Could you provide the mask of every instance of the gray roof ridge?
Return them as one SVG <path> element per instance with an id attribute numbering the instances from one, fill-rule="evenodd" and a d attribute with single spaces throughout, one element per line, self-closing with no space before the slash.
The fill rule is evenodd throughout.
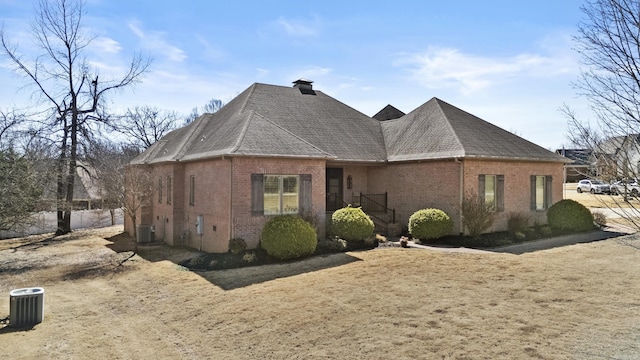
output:
<path id="1" fill-rule="evenodd" d="M 524 144 L 528 144 L 536 148 L 547 152 L 554 156 L 537 157 L 509 156 L 508 159 L 528 159 L 536 161 L 554 161 L 565 162 L 562 156 L 550 151 L 535 143 L 502 128 L 479 117 L 436 97 L 433 97 L 438 104 L 438 108 L 444 113 L 447 120 L 448 126 L 452 128 L 456 140 L 460 145 L 463 151 L 463 157 L 480 158 L 503 158 L 500 156 L 494 156 L 488 155 L 479 156 L 472 153 L 470 155 L 467 151 L 460 140 L 460 138 L 451 124 L 442 106 L 445 105 L 452 109 L 466 114 L 478 121 L 491 127 L 500 132 L 517 138 L 520 143 Z"/>
<path id="2" fill-rule="evenodd" d="M 455 136 L 455 140 L 456 142 L 462 150 L 463 158 L 467 153 L 465 147 L 461 141 L 454 127 L 452 126 L 450 121 L 447 115 L 442 107 L 442 103 L 452 106 L 448 103 L 436 97 L 431 98 L 437 105 L 439 111 L 441 112 L 443 116 L 446 121 L 446 125 Z"/>
<path id="3" fill-rule="evenodd" d="M 315 145 L 304 139 L 273 121 L 272 121 L 263 115 L 255 111 L 251 110 L 251 115 L 245 125 L 245 128 L 243 128 L 242 135 L 238 138 L 240 139 L 244 138 L 245 132 L 248 128 L 249 124 L 253 119 L 254 116 L 260 117 L 260 118 L 276 127 L 297 139 L 329 157 L 334 158 L 336 157 L 336 155 L 328 153 Z M 239 140 L 233 150 L 234 152 L 240 146 L 240 142 Z"/>
<path id="4" fill-rule="evenodd" d="M 250 109 L 245 117 L 245 122 L 239 136 L 238 137 L 233 147 L 230 151 L 230 153 L 235 153 L 240 147 L 245 137 L 250 124 L 254 115 L 256 115 L 255 111 Z M 240 114 L 242 114 L 244 111 L 241 110 Z M 243 103 L 243 109 L 244 107 L 245 103 L 244 105 Z"/>
<path id="5" fill-rule="evenodd" d="M 192 143 L 192 139 L 199 134 L 206 123 L 205 119 L 208 119 L 214 115 L 212 114 L 205 113 L 194 120 L 189 126 L 192 127 L 188 133 L 183 138 L 182 143 L 177 146 L 176 154 L 174 160 L 178 161 L 186 154 L 188 145 Z"/>
<path id="6" fill-rule="evenodd" d="M 250 86 L 249 91 L 249 93 L 245 96 L 244 100 L 240 108 L 239 113 L 241 113 L 245 111 L 246 107 L 254 92 L 256 88 L 259 83 L 254 83 Z"/>

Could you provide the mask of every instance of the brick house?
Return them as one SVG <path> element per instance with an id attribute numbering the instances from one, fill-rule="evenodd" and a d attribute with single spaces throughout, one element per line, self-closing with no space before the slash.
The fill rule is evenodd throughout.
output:
<path id="1" fill-rule="evenodd" d="M 312 88 L 312 81 L 302 79 L 295 82 L 293 88 L 255 83 L 214 114 L 204 114 L 190 124 L 167 135 L 134 160 L 130 166 L 147 164 L 153 175 L 155 190 L 150 206 L 140 213 L 141 223 L 155 226 L 155 238 L 172 245 L 188 245 L 209 252 L 227 252 L 230 238 L 243 238 L 251 248 L 258 246 L 262 227 L 269 218 L 278 214 L 299 214 L 315 220 L 320 238 L 326 235 L 325 222 L 333 211 L 348 204 L 358 205 L 373 216 L 378 226 L 396 231 L 407 224 L 410 214 L 422 208 L 440 208 L 454 219 L 454 233 L 463 232 L 459 210 L 464 195 L 473 193 L 494 204 L 499 217 L 492 230 L 504 230 L 509 212 L 524 212 L 542 223 L 546 222 L 546 209 L 561 198 L 564 158 L 434 97 L 407 115 L 389 105 L 372 118 Z M 134 224 L 127 218 L 124 228 L 131 234 Z"/>

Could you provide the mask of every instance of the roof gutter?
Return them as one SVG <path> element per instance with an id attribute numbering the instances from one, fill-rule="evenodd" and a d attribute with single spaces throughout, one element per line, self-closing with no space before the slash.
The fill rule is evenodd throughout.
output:
<path id="1" fill-rule="evenodd" d="M 230 195 L 228 197 L 229 201 L 228 206 L 229 211 L 228 212 L 228 238 L 229 240 L 234 238 L 233 213 L 233 200 L 232 202 L 234 191 L 233 171 L 234 169 L 233 158 L 229 157 L 228 158 L 230 164 L 229 171 Z M 225 160 L 225 157 L 223 155 L 222 160 Z"/>
<path id="2" fill-rule="evenodd" d="M 462 209 L 464 198 L 464 161 L 459 158 L 455 158 L 454 161 L 460 165 L 459 176 L 459 185 L 460 189 L 459 194 L 459 205 L 460 213 L 458 221 L 459 221 L 459 232 L 462 236 L 464 233 L 464 227 Z"/>
<path id="3" fill-rule="evenodd" d="M 464 159 L 482 160 L 503 161 L 517 162 L 518 161 L 541 162 L 553 162 L 566 164 L 568 163 L 572 163 L 572 161 L 568 159 L 559 158 L 538 158 L 516 157 L 492 156 L 471 155 L 457 156 L 449 156 L 445 155 L 443 156 L 425 157 L 405 158 L 401 158 L 391 159 L 387 162 L 392 163 L 423 161 L 453 160 Z"/>

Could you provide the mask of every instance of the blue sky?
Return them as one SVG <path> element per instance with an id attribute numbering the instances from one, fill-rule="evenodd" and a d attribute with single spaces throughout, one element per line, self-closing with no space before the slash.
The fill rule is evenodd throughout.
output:
<path id="1" fill-rule="evenodd" d="M 313 80 L 315 88 L 370 116 L 389 103 L 408 113 L 434 96 L 551 150 L 570 145 L 567 139 L 567 119 L 557 110 L 565 103 L 574 108 L 580 116 L 590 117 L 584 102 L 570 83 L 576 80 L 581 66 L 571 40 L 582 17 L 579 7 L 585 2 L 576 0 L 502 1 L 327 1 L 147 1 L 87 0 L 84 29 L 95 37 L 86 57 L 100 72 L 101 78 L 118 73 L 137 50 L 154 59 L 149 71 L 135 88 L 109 97 L 112 107 L 121 109 L 138 105 L 149 105 L 186 114 L 214 98 L 227 102 L 255 82 L 288 86 L 299 77 Z M 27 55 L 32 49 L 28 22 L 33 17 L 34 0 L 0 0 L 0 20 L 8 37 Z M 25 106 L 33 89 L 22 87 L 26 82 L 10 72 L 6 58 L 0 58 L 0 109 Z"/>

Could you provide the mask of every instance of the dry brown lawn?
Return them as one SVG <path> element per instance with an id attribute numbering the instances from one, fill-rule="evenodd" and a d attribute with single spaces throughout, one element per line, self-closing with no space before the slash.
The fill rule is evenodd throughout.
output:
<path id="1" fill-rule="evenodd" d="M 7 359 L 450 359 L 640 359 L 640 238 L 635 235 L 518 255 L 392 248 L 323 256 L 285 264 L 222 271 L 192 272 L 176 264 L 194 254 L 190 251 L 159 246 L 141 246 L 139 254 L 122 263 L 131 254 L 128 239 L 119 235 L 121 227 L 81 231 L 51 240 L 41 236 L 0 242 L 0 298 L 0 318 L 9 314 L 9 291 L 15 288 L 41 286 L 45 289 L 45 321 L 28 330 L 0 326 L 0 349 Z"/>

